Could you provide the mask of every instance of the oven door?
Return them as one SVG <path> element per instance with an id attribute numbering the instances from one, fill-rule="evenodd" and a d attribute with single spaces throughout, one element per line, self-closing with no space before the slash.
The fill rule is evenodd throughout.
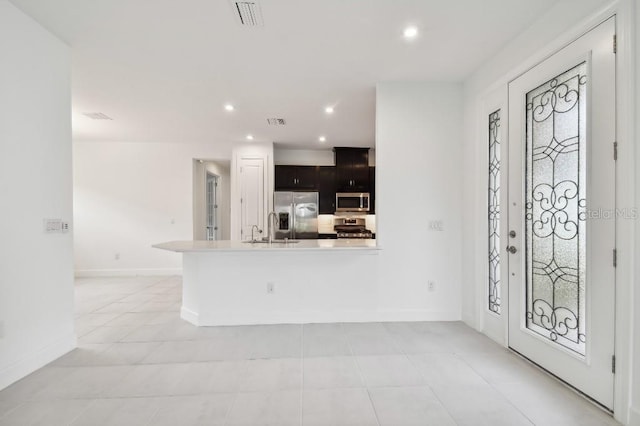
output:
<path id="1" fill-rule="evenodd" d="M 336 212 L 369 212 L 369 193 L 336 193 Z"/>

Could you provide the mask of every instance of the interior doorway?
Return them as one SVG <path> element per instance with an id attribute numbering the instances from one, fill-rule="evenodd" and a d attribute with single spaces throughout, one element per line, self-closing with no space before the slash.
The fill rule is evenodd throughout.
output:
<path id="1" fill-rule="evenodd" d="M 219 176 L 207 171 L 206 174 L 206 202 L 205 200 L 206 208 L 206 239 L 210 241 L 217 240 L 219 228 L 218 217 L 219 216 L 217 211 L 219 207 L 218 202 L 218 184 Z"/>
<path id="2" fill-rule="evenodd" d="M 193 240 L 230 240 L 230 160 L 193 159 Z"/>

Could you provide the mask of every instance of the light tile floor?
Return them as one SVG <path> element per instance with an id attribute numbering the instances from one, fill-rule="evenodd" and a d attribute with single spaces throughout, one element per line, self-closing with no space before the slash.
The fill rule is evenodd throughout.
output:
<path id="1" fill-rule="evenodd" d="M 329 324 L 219 327 L 195 327 L 179 319 L 181 284 L 180 277 L 78 279 L 76 289 L 77 328 L 79 348 L 0 392 L 0 425 L 171 425 L 178 426 L 201 425 L 320 425 L 324 426 L 483 425 L 614 425 L 612 418 L 527 363 L 460 322 Z"/>

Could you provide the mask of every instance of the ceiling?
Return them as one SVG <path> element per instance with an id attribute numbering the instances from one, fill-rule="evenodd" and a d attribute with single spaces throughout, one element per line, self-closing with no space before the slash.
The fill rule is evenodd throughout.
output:
<path id="1" fill-rule="evenodd" d="M 253 134 L 256 141 L 272 141 L 286 146 L 314 149 L 332 146 L 373 146 L 375 121 L 375 84 L 381 81 L 461 81 L 560 0 L 315 0 L 258 0 L 265 25 L 251 28 L 240 24 L 230 0 L 11 0 L 17 6 L 73 47 L 72 86 L 74 139 L 80 141 L 187 142 L 216 144 L 224 152 L 246 141 L 246 135 Z M 419 28 L 418 38 L 408 42 L 401 35 L 407 24 Z M 114 120 L 91 120 L 82 113 L 102 112 Z M 285 118 L 287 126 L 269 127 L 266 118 Z M 323 111 L 329 104 L 336 108 L 332 116 Z M 226 102 L 235 105 L 233 113 L 223 109 Z M 323 146 L 317 139 L 322 135 L 328 139 Z"/>

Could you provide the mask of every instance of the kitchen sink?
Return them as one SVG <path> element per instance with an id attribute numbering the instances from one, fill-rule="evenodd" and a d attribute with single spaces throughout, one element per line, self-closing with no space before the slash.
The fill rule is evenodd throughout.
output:
<path id="1" fill-rule="evenodd" d="M 286 239 L 288 240 L 282 239 L 273 239 L 271 243 L 272 244 L 288 244 L 299 243 L 300 241 L 301 240 L 296 240 Z M 244 241 L 244 243 L 257 244 L 270 244 L 269 241 L 265 240 L 257 240 L 253 241 L 249 240 L 250 241 Z"/>

